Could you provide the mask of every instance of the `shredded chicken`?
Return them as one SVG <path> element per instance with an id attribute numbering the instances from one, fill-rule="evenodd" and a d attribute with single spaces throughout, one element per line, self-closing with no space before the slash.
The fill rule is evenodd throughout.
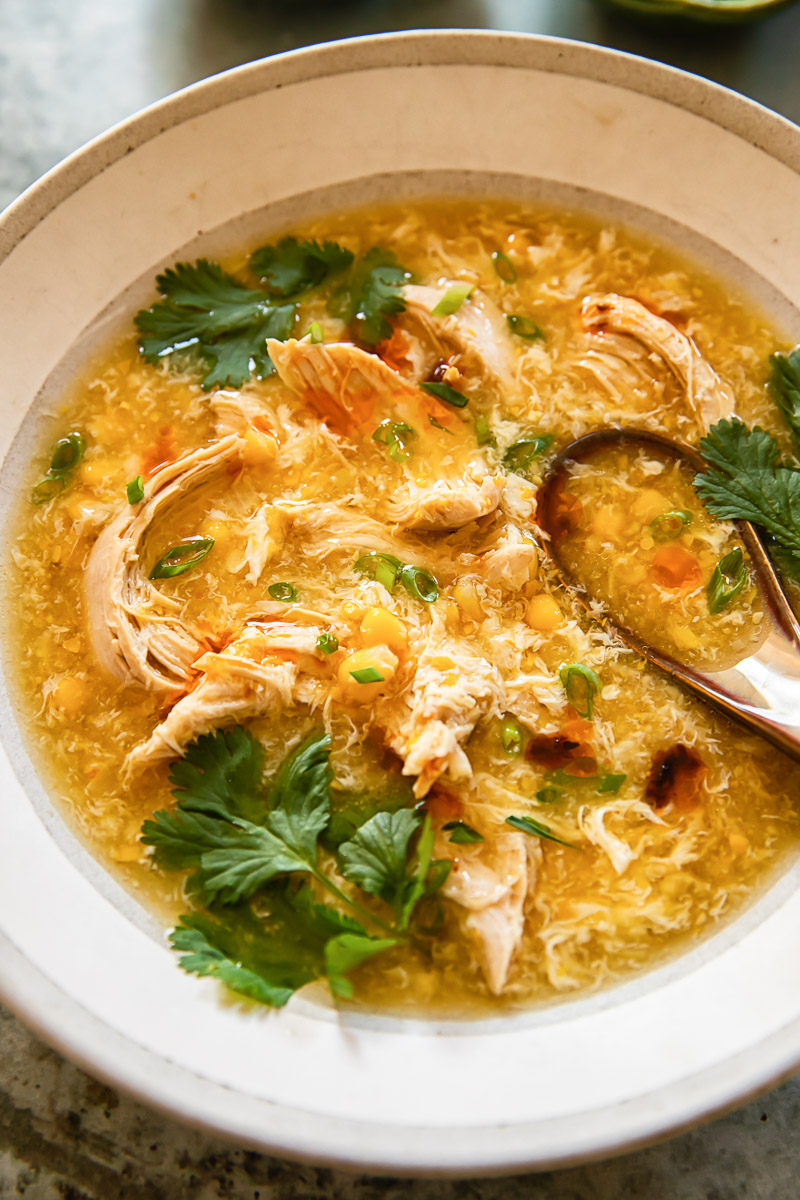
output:
<path id="1" fill-rule="evenodd" d="M 735 401 L 732 395 L 700 353 L 691 338 L 682 333 L 666 318 L 656 315 L 635 299 L 610 293 L 606 295 L 587 297 L 582 306 L 582 324 L 587 332 L 602 336 L 605 331 L 630 336 L 662 359 L 685 390 L 689 405 L 701 429 L 705 430 L 716 421 L 733 413 Z M 618 357 L 624 357 L 618 339 L 612 348 Z"/>
<path id="2" fill-rule="evenodd" d="M 185 687 L 191 677 L 192 664 L 205 647 L 204 639 L 182 620 L 182 604 L 154 586 L 143 570 L 145 541 L 151 526 L 198 490 L 226 474 L 237 471 L 241 463 L 243 441 L 235 433 L 166 465 L 145 485 L 144 498 L 138 505 L 126 505 L 98 538 L 92 550 L 86 572 L 87 624 L 96 658 L 104 669 L 124 683 L 139 683 L 160 692 Z"/>
<path id="3" fill-rule="evenodd" d="M 140 770 L 164 759 L 181 755 L 188 744 L 200 735 L 232 720 L 266 714 L 298 704 L 312 704 L 317 692 L 316 677 L 326 664 L 325 657 L 317 648 L 317 639 L 322 631 L 320 626 L 277 621 L 264 623 L 254 620 L 247 622 L 239 636 L 221 652 L 206 652 L 192 666 L 202 675 L 195 688 L 178 701 L 145 742 L 130 753 L 126 764 L 129 771 Z"/>
<path id="4" fill-rule="evenodd" d="M 488 834 L 482 843 L 456 846 L 443 835 L 437 834 L 435 856 L 452 859 L 453 867 L 443 887 L 443 896 L 468 910 L 464 926 L 476 935 L 480 948 L 481 964 L 490 990 L 496 995 L 504 990 L 513 957 L 522 937 L 525 920 L 525 901 L 535 882 L 535 849 L 527 836 L 505 830 Z"/>
<path id="5" fill-rule="evenodd" d="M 504 315 L 487 296 L 475 289 L 453 315 L 435 316 L 432 311 L 454 284 L 451 280 L 435 287 L 407 284 L 402 291 L 407 304 L 400 325 L 418 336 L 434 350 L 436 357 L 445 357 L 452 353 L 458 354 L 466 371 L 489 377 L 508 392 L 514 387 L 513 378 L 514 348 Z"/>
<path id="6" fill-rule="evenodd" d="M 528 582 L 538 563 L 538 550 L 533 540 L 513 525 L 507 525 L 495 545 L 480 556 L 480 570 L 489 584 L 514 590 L 519 590 Z"/>

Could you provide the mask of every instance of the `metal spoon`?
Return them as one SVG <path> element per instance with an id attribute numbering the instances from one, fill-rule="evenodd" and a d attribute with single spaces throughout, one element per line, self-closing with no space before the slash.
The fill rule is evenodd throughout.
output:
<path id="1" fill-rule="evenodd" d="M 590 613 L 609 631 L 617 635 L 629 647 L 728 716 L 756 732 L 800 761 L 800 624 L 789 603 L 756 527 L 747 521 L 733 522 L 747 549 L 761 594 L 771 618 L 765 638 L 756 651 L 720 671 L 701 672 L 657 649 L 610 616 Z M 583 461 L 597 451 L 614 446 L 647 446 L 688 464 L 697 473 L 707 468 L 697 451 L 654 433 L 630 429 L 608 429 L 586 435 L 565 446 L 553 459 L 538 494 L 537 523 L 545 536 L 541 542 L 561 581 L 589 611 L 592 597 L 561 560 L 558 552 L 559 532 L 554 527 L 557 489 L 565 483 L 570 463 Z"/>

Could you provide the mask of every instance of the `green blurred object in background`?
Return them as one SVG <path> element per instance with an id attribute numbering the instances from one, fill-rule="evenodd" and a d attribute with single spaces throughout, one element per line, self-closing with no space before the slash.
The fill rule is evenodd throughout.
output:
<path id="1" fill-rule="evenodd" d="M 707 23 L 732 23 L 756 20 L 796 2 L 796 0 L 601 0 L 604 3 L 649 17 L 697 21 Z"/>

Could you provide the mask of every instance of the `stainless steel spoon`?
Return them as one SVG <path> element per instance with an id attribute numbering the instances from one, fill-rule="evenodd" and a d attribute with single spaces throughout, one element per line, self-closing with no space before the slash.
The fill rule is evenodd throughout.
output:
<path id="1" fill-rule="evenodd" d="M 757 732 L 800 762 L 800 625 L 785 594 L 756 527 L 745 520 L 734 523 L 746 547 L 770 618 L 766 636 L 756 651 L 720 671 L 698 671 L 654 647 L 609 615 L 598 616 L 590 607 L 591 595 L 559 557 L 556 498 L 567 478 L 570 463 L 583 461 L 599 450 L 617 446 L 645 446 L 689 465 L 695 473 L 705 471 L 706 464 L 695 450 L 654 433 L 632 429 L 608 429 L 588 434 L 565 446 L 552 461 L 538 495 L 537 522 L 543 534 L 542 545 L 561 581 L 607 630 L 615 634 L 634 651 L 697 694 L 726 715 Z"/>

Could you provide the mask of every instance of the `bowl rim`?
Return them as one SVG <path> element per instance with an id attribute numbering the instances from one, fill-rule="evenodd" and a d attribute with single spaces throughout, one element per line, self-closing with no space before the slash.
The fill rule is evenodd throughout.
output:
<path id="1" fill-rule="evenodd" d="M 557 1167 L 621 1153 L 662 1139 L 733 1107 L 790 1074 L 800 1062 L 800 1017 L 734 1058 L 633 1103 L 621 1103 L 584 1122 L 575 1116 L 527 1126 L 416 1130 L 413 1158 L 399 1161 L 390 1126 L 376 1124 L 368 1134 L 360 1122 L 296 1112 L 233 1091 L 165 1060 L 114 1030 L 59 990 L 0 932 L 0 998 L 51 1045 L 97 1077 L 178 1120 L 258 1150 L 336 1166 L 409 1175 L 487 1175 Z M 77 150 L 32 185 L 0 215 L 0 263 L 53 209 L 112 164 L 162 132 L 237 99 L 316 78 L 379 68 L 447 65 L 511 67 L 584 77 L 652 97 L 701 117 L 742 138 L 800 175 L 800 130 L 788 120 L 727 88 L 663 64 L 591 44 L 537 35 L 458 29 L 402 32 L 354 38 L 299 49 L 231 69 L 190 86 L 142 110 Z"/>

